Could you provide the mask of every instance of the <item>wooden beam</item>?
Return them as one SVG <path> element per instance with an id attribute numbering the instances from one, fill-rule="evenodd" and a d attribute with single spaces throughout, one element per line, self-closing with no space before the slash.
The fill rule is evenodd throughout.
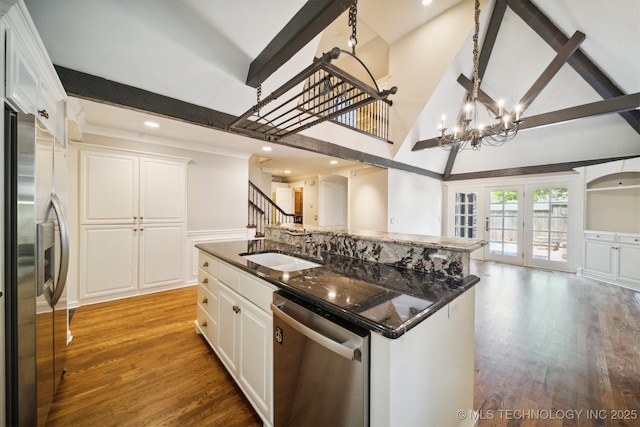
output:
<path id="1" fill-rule="evenodd" d="M 591 103 L 550 112 L 528 117 L 521 122 L 520 130 L 522 130 L 562 123 L 574 120 L 586 118 L 595 116 L 622 112 L 637 109 L 640 105 L 640 92 L 621 96 Z"/>
<path id="2" fill-rule="evenodd" d="M 68 95 L 174 119 L 224 132 L 239 134 L 230 130 L 228 125 L 237 119 L 236 116 L 203 107 L 88 74 L 58 66 L 54 66 Z M 336 144 L 302 135 L 295 135 L 272 143 L 325 155 L 368 164 L 380 167 L 401 170 L 441 180 L 443 176 L 439 173 L 344 147 Z M 263 142 L 265 138 L 252 138 Z"/>
<path id="3" fill-rule="evenodd" d="M 585 34 L 577 30 L 572 37 L 567 42 L 557 53 L 557 54 L 551 62 L 527 92 L 521 99 L 519 103 L 521 108 L 521 114 L 525 111 L 537 97 L 550 81 L 559 71 L 567 61 L 576 51 L 585 38 Z"/>
<path id="4" fill-rule="evenodd" d="M 487 94 L 479 88 L 478 91 L 478 101 L 487 107 L 491 113 L 497 116 L 499 107 L 497 102 Z M 469 93 L 471 93 L 473 89 L 473 82 L 461 73 L 456 81 Z"/>
<path id="5" fill-rule="evenodd" d="M 352 4 L 355 0 L 308 0 L 296 14 L 253 61 L 250 65 L 246 81 L 249 86 L 256 87 L 263 82 L 273 73 L 337 18 Z"/>
<path id="6" fill-rule="evenodd" d="M 621 160 L 624 160 L 639 157 L 636 155 L 617 157 L 612 158 L 587 160 L 553 164 L 531 166 L 494 170 L 455 174 L 451 175 L 447 180 L 448 181 L 476 179 L 517 176 L 535 174 L 552 173 L 569 172 L 578 167 L 588 166 Z"/>
<path id="7" fill-rule="evenodd" d="M 147 112 L 191 123 L 223 130 L 234 120 L 235 116 L 203 107 L 120 83 L 109 80 L 96 76 L 54 65 L 57 73 L 66 91 L 69 95 L 84 99 L 94 100 L 108 104 L 135 110 Z"/>
<path id="8" fill-rule="evenodd" d="M 544 40 L 557 52 L 567 43 L 568 39 L 562 32 L 562 31 L 529 0 L 507 0 L 507 5 Z M 567 61 L 592 88 L 605 99 L 624 95 L 624 92 L 613 82 L 607 77 L 603 71 L 586 56 L 579 48 Z M 640 111 L 627 111 L 620 114 L 632 127 L 636 132 L 640 134 Z"/>
<path id="9" fill-rule="evenodd" d="M 634 110 L 640 107 L 640 92 L 621 96 L 578 106 L 527 117 L 523 120 L 520 126 L 520 130 L 532 129 L 532 128 L 551 125 L 605 114 L 620 113 L 626 111 Z M 439 146 L 438 137 L 428 139 L 419 141 L 413 146 L 412 152 L 421 149 L 431 148 Z"/>

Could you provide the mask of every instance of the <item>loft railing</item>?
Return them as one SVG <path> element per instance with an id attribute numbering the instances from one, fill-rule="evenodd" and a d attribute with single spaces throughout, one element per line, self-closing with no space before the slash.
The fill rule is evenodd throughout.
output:
<path id="1" fill-rule="evenodd" d="M 252 227 L 256 228 L 256 237 L 264 237 L 265 225 L 274 225 L 288 223 L 293 223 L 295 218 L 295 214 L 286 213 L 268 196 L 261 191 L 256 185 L 249 181 L 248 192 L 248 227 Z"/>
<path id="2" fill-rule="evenodd" d="M 336 118 L 331 120 L 331 122 L 347 127 L 351 129 L 374 137 L 385 141 L 390 142 L 388 138 L 389 126 L 389 111 L 392 101 L 386 100 L 379 100 L 346 113 Z"/>

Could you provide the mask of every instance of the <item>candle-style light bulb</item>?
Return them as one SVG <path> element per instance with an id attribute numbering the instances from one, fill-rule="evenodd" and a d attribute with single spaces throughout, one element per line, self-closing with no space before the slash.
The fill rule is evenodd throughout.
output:
<path id="1" fill-rule="evenodd" d="M 522 107 L 520 104 L 517 104 L 515 107 L 515 119 L 517 122 L 520 118 L 520 115 Z"/>

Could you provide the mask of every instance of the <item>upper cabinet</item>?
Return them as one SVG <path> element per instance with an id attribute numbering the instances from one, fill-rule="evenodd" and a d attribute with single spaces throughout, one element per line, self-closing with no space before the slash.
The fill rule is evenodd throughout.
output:
<path id="1" fill-rule="evenodd" d="M 23 1 L 14 4 L 2 19 L 4 26 L 6 47 L 4 60 L 6 73 L 5 92 L 6 102 L 17 111 L 35 115 L 60 143 L 66 144 L 66 108 L 67 96 Z"/>

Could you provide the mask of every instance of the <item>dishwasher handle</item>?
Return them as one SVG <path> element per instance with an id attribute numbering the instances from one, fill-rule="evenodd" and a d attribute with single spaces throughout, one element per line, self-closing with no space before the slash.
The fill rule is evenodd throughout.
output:
<path id="1" fill-rule="evenodd" d="M 361 361 L 361 351 L 359 347 L 351 348 L 353 347 L 348 346 L 349 340 L 343 343 L 337 342 L 307 326 L 301 323 L 286 313 L 278 306 L 272 303 L 271 308 L 275 315 L 294 329 L 308 338 L 339 355 L 348 359 L 353 360 Z"/>

